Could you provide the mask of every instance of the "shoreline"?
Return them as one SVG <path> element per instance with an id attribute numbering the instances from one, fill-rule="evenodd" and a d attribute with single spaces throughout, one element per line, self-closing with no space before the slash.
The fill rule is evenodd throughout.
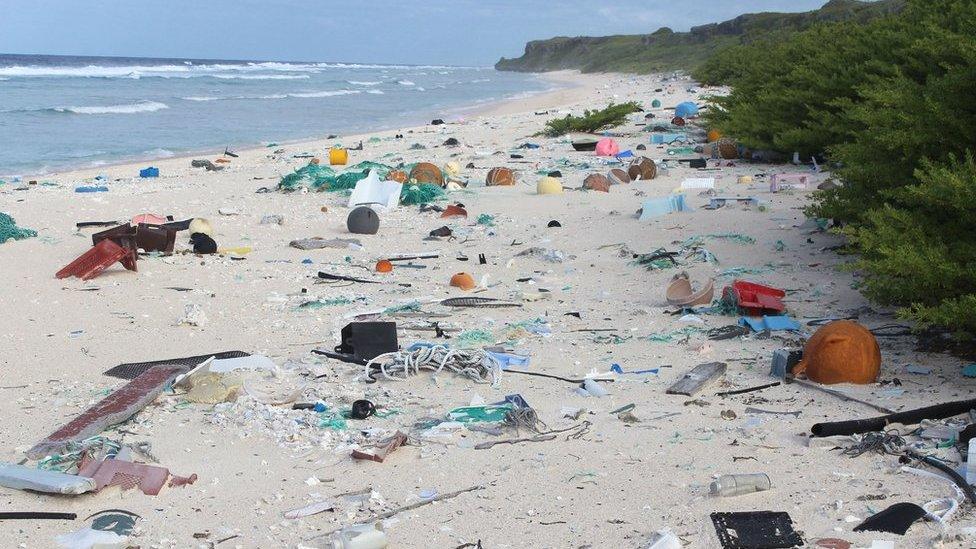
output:
<path id="1" fill-rule="evenodd" d="M 519 113 L 543 107 L 552 108 L 551 104 L 558 105 L 579 99 L 579 90 L 586 85 L 587 76 L 575 70 L 536 73 L 535 77 L 557 87 L 536 92 L 525 92 L 519 96 L 488 101 L 482 104 L 467 104 L 449 108 L 444 111 L 456 116 L 477 117 Z M 223 151 L 218 148 L 203 148 L 194 151 L 175 153 L 170 156 L 135 156 L 107 162 L 96 166 L 59 168 L 48 172 L 0 175 L 0 178 L 20 177 L 23 182 L 34 180 L 56 180 L 69 177 L 93 178 L 100 173 L 125 168 L 135 168 L 131 177 L 138 177 L 138 170 L 150 163 L 158 167 L 178 161 L 186 163 L 195 158 L 223 156 Z M 383 135 L 393 132 L 417 131 L 430 125 L 420 124 L 391 128 L 387 127 L 346 135 L 338 134 L 336 139 L 331 140 L 326 137 L 302 138 L 277 142 L 278 148 L 313 148 L 327 142 L 357 142 L 372 136 Z M 268 147 L 253 143 L 241 145 L 229 145 L 225 149 L 241 156 L 246 154 L 250 156 L 260 151 L 266 151 Z"/>

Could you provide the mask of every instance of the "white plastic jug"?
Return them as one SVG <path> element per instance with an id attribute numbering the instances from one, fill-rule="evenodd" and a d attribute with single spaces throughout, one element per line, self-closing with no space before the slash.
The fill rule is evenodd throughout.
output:
<path id="1" fill-rule="evenodd" d="M 382 528 L 382 523 L 378 522 L 374 524 L 360 524 L 347 527 L 334 534 L 332 539 L 333 549 L 383 549 L 387 547 L 388 543 L 386 535 Z"/>

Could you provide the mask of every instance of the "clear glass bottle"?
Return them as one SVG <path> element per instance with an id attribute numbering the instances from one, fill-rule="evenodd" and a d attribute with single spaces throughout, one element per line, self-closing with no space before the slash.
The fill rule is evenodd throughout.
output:
<path id="1" fill-rule="evenodd" d="M 714 496 L 725 497 L 742 495 L 762 491 L 769 490 L 771 486 L 770 478 L 765 473 L 758 473 L 754 474 L 741 474 L 723 475 L 719 477 L 710 484 L 710 494 Z"/>

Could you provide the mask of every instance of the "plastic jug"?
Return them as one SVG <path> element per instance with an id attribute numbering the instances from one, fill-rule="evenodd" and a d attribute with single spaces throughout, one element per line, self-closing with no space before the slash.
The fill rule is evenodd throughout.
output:
<path id="1" fill-rule="evenodd" d="M 742 495 L 762 491 L 769 490 L 771 486 L 770 478 L 765 473 L 759 473 L 755 474 L 746 474 L 724 475 L 721 476 L 710 484 L 710 491 L 711 495 L 725 497 Z"/>
<path id="2" fill-rule="evenodd" d="M 333 535 L 332 543 L 333 549 L 385 549 L 388 545 L 388 541 L 381 522 L 373 524 L 362 524 L 350 526 L 343 529 Z"/>

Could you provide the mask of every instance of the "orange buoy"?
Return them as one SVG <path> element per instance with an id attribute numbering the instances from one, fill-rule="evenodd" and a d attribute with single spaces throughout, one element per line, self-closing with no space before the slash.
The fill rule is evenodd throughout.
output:
<path id="1" fill-rule="evenodd" d="M 392 272 L 393 268 L 392 262 L 386 259 L 382 259 L 377 262 L 375 266 L 376 272 L 381 273 L 387 273 Z"/>
<path id="2" fill-rule="evenodd" d="M 475 288 L 476 284 L 473 277 L 470 274 L 463 272 L 453 275 L 450 281 L 450 285 L 465 291 L 469 291 Z"/>
<path id="3" fill-rule="evenodd" d="M 848 383 L 869 384 L 876 381 L 880 371 L 881 359 L 880 348 L 874 335 L 865 327 L 855 322 L 847 320 L 838 320 L 827 324 L 818 329 L 805 345 L 802 361 L 794 368 L 794 374 L 805 373 L 810 380 L 824 384 Z"/>
<path id="4" fill-rule="evenodd" d="M 708 142 L 713 142 L 717 141 L 722 138 L 722 134 L 717 129 L 713 129 L 708 132 L 707 137 Z"/>
<path id="5" fill-rule="evenodd" d="M 583 184 L 586 189 L 602 192 L 609 192 L 610 182 L 606 176 L 598 173 L 594 173 L 589 175 L 584 179 Z"/>
<path id="6" fill-rule="evenodd" d="M 486 177 L 486 186 L 514 186 L 516 181 L 515 174 L 510 168 L 504 167 L 491 168 Z"/>
<path id="7" fill-rule="evenodd" d="M 433 164 L 428 162 L 421 162 L 414 166 L 409 175 L 409 179 L 415 180 L 418 183 L 427 183 L 439 185 L 443 185 L 444 181 L 443 173 L 440 168 Z"/>

